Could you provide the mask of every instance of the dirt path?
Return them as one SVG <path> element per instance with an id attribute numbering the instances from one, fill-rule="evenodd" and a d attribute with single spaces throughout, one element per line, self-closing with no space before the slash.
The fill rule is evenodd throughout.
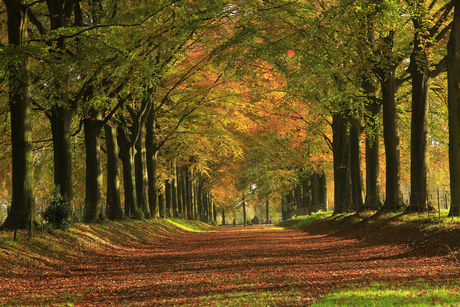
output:
<path id="1" fill-rule="evenodd" d="M 310 235 L 304 232 L 292 230 L 261 230 L 245 231 L 226 228 L 221 231 L 205 233 L 190 233 L 172 238 L 167 238 L 156 244 L 141 245 L 136 248 L 105 250 L 98 254 L 89 254 L 83 259 L 50 264 L 48 269 L 38 268 L 27 276 L 20 274 L 0 279 L 6 298 L 10 294 L 20 302 L 27 297 L 37 304 L 50 305 L 54 303 L 62 304 L 68 302 L 81 306 L 212 306 L 210 295 L 226 298 L 245 301 L 242 292 L 271 293 L 272 298 L 280 297 L 277 306 L 306 306 L 334 288 L 350 286 L 376 280 L 383 281 L 391 280 L 397 283 L 409 282 L 420 278 L 437 280 L 444 282 L 458 278 L 458 267 L 443 257 L 419 258 L 405 258 L 406 247 L 400 246 L 364 246 L 356 241 L 321 235 Z"/>

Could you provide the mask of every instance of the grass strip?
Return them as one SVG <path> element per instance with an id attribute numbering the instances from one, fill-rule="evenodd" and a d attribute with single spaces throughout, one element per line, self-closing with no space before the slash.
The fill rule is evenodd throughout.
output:
<path id="1" fill-rule="evenodd" d="M 365 307 L 374 306 L 457 306 L 460 299 L 460 282 L 445 285 L 433 284 L 421 279 L 412 284 L 401 284 L 397 282 L 376 283 L 371 283 L 366 286 L 353 289 L 347 289 L 329 294 L 324 298 L 312 305 L 313 307 L 332 306 L 361 306 Z"/>
<path id="2" fill-rule="evenodd" d="M 296 217 L 296 219 L 302 219 L 300 222 L 292 226 L 286 228 L 289 229 L 296 229 L 306 225 L 312 222 L 318 218 L 326 215 L 330 215 L 334 212 L 330 211 L 326 211 L 328 212 L 320 212 L 314 213 L 308 216 L 304 217 Z"/>
<path id="3" fill-rule="evenodd" d="M 208 226 L 207 224 L 200 222 L 202 228 L 198 227 L 198 225 L 191 224 L 189 221 L 181 219 L 165 219 L 165 221 L 166 221 L 173 224 L 178 227 L 184 230 L 194 232 L 207 232 L 212 230 L 207 230 L 201 229 Z"/>

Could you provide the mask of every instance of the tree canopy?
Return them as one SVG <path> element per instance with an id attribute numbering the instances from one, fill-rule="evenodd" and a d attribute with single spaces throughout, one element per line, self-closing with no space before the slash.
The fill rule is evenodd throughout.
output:
<path id="1" fill-rule="evenodd" d="M 459 9 L 456 1 L 289 1 L 285 0 L 211 1 L 164 0 L 158 1 L 22 1 L 4 0 L 0 4 L 0 107 L 1 125 L 0 176 L 2 187 L 2 202 L 11 208 L 3 227 L 27 227 L 40 221 L 37 208 L 42 210 L 56 189 L 75 208 L 74 215 L 88 222 L 108 219 L 131 218 L 182 217 L 212 222 L 220 211 L 225 224 L 225 210 L 232 214 L 246 193 L 253 194 L 254 208 L 267 211 L 263 204 L 286 217 L 292 214 L 332 209 L 337 213 L 370 209 L 423 211 L 434 209 L 429 193 L 449 187 L 453 197 L 458 194 L 457 182 L 449 176 L 459 171 L 447 144 L 457 142 L 454 126 L 458 94 L 452 86 L 455 74 L 457 24 L 455 18 Z M 458 197 L 452 199 L 452 215 L 460 215 Z"/>

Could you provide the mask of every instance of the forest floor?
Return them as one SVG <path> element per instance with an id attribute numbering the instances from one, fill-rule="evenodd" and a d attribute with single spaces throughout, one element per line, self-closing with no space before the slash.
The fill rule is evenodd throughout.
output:
<path id="1" fill-rule="evenodd" d="M 330 293 L 346 289 L 357 289 L 377 282 L 393 289 L 419 283 L 448 288 L 454 298 L 460 299 L 460 255 L 457 251 L 460 247 L 460 221 L 403 215 L 368 215 L 323 216 L 302 227 L 295 227 L 301 220 L 289 221 L 279 226 L 293 226 L 297 229 L 283 229 L 279 227 L 211 227 L 202 223 L 177 220 L 129 221 L 89 225 L 78 224 L 69 231 L 54 231 L 36 232 L 29 241 L 25 232 L 14 242 L 12 232 L 0 232 L 0 306 L 309 306 Z M 414 305 L 418 296 L 427 296 L 426 291 L 414 291 L 407 303 Z M 430 296 L 431 302 L 443 306 L 443 297 Z"/>

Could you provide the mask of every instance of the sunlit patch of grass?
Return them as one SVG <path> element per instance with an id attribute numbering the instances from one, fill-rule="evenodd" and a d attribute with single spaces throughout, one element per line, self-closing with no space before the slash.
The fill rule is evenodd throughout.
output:
<path id="1" fill-rule="evenodd" d="M 211 295 L 202 296 L 195 298 L 190 306 L 215 306 L 219 307 L 234 306 L 266 307 L 271 306 L 290 306 L 294 303 L 299 306 L 303 305 L 307 305 L 312 302 L 296 289 L 287 289 L 283 291 L 235 291 L 218 293 Z"/>
<path id="2" fill-rule="evenodd" d="M 41 294 L 33 293 L 16 294 L 10 297 L 0 294 L 0 302 L 1 306 L 9 306 L 13 307 L 18 306 L 74 306 L 83 299 L 83 294 L 77 294 L 57 293 L 56 291 L 44 290 Z M 30 303 L 33 302 L 33 305 Z"/>
<path id="3" fill-rule="evenodd" d="M 330 215 L 334 212 L 330 211 L 326 211 L 328 212 L 320 212 L 314 213 L 308 216 L 302 217 L 300 218 L 303 218 L 300 222 L 294 225 L 287 228 L 288 229 L 296 229 L 300 227 L 304 226 L 310 223 L 316 219 L 327 215 Z M 296 217 L 297 220 L 300 217 Z"/>
<path id="4" fill-rule="evenodd" d="M 323 299 L 312 305 L 316 307 L 325 306 L 419 306 L 457 306 L 460 301 L 460 284 L 458 283 L 439 286 L 439 284 L 434 285 L 429 283 L 422 279 L 411 285 L 404 284 L 402 285 L 396 282 L 376 283 L 372 283 L 368 286 L 334 292 L 329 294 Z"/>
<path id="5" fill-rule="evenodd" d="M 190 223 L 190 221 L 181 219 L 166 219 L 165 221 L 169 222 L 178 227 L 187 231 L 196 232 L 207 232 L 210 230 L 205 230 L 201 228 L 196 225 Z"/>

